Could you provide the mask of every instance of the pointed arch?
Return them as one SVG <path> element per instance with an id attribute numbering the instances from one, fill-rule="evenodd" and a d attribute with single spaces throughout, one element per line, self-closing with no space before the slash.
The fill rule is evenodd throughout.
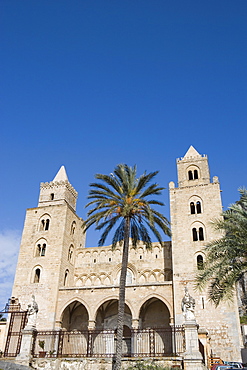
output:
<path id="1" fill-rule="evenodd" d="M 187 169 L 187 178 L 189 181 L 198 180 L 200 177 L 200 171 L 199 167 L 193 164 L 191 164 Z"/>
<path id="2" fill-rule="evenodd" d="M 149 275 L 148 276 L 148 280 L 149 284 L 151 282 L 156 282 L 157 280 L 156 275 L 154 271 L 150 271 Z"/>
<path id="3" fill-rule="evenodd" d="M 194 195 L 190 197 L 188 201 L 190 212 L 190 214 L 199 214 L 203 213 L 203 203 L 202 198 L 197 195 Z"/>
<path id="4" fill-rule="evenodd" d="M 71 244 L 68 251 L 68 261 L 72 264 L 74 264 L 74 248 L 73 244 Z"/>
<path id="5" fill-rule="evenodd" d="M 78 287 L 79 287 L 83 286 L 83 282 L 81 278 L 76 278 L 75 282 L 75 286 Z"/>
<path id="6" fill-rule="evenodd" d="M 127 268 L 127 269 L 129 272 L 129 280 L 128 280 L 130 284 L 132 284 L 135 280 L 136 282 L 136 277 L 137 273 L 136 268 L 132 263 L 128 263 Z M 115 280 L 116 284 L 119 284 L 119 280 L 121 271 L 121 263 L 119 263 L 115 268 L 112 275 L 113 275 L 113 280 Z M 127 275 L 126 277 L 126 282 L 127 280 Z M 132 282 L 130 283 L 130 278 Z"/>
<path id="7" fill-rule="evenodd" d="M 77 299 L 75 299 L 65 307 L 62 312 L 61 317 L 62 328 L 68 330 L 68 331 L 77 330 L 88 330 L 89 314 L 87 307 Z"/>
<path id="8" fill-rule="evenodd" d="M 205 228 L 204 224 L 198 221 L 197 221 L 193 223 L 191 227 L 192 235 L 192 240 L 195 241 L 202 241 L 206 240 L 205 232 Z"/>
<path id="9" fill-rule="evenodd" d="M 155 327 L 170 327 L 171 312 L 171 308 L 169 304 L 163 299 L 159 296 L 152 294 L 144 299 L 141 304 L 139 310 L 139 315 L 138 313 L 139 318 L 142 328 Z"/>
<path id="10" fill-rule="evenodd" d="M 142 300 L 140 303 L 138 310 L 137 308 L 138 317 L 140 317 L 140 314 L 141 308 L 145 302 L 152 298 L 155 298 L 161 301 L 167 306 L 169 313 L 170 316 L 172 317 L 173 308 L 172 308 L 171 304 L 166 298 L 159 294 L 155 293 L 151 293 L 146 296 Z"/>
<path id="11" fill-rule="evenodd" d="M 48 231 L 50 227 L 51 217 L 48 213 L 46 213 L 44 214 L 40 217 L 38 225 L 39 225 L 38 227 L 39 231 Z"/>
<path id="12" fill-rule="evenodd" d="M 138 282 L 139 284 L 143 284 L 146 283 L 147 279 L 144 273 L 142 273 L 139 275 Z"/>
<path id="13" fill-rule="evenodd" d="M 44 238 L 40 238 L 35 244 L 34 252 L 34 256 L 37 257 L 44 257 L 46 255 L 47 249 L 47 240 Z"/>
<path id="14" fill-rule="evenodd" d="M 114 301 L 114 300 L 118 301 L 119 297 L 117 292 L 114 294 L 110 294 L 112 295 L 107 296 L 107 298 L 102 298 L 95 307 L 94 313 L 92 313 L 92 319 L 96 321 L 96 318 L 98 310 L 105 302 L 110 301 Z M 131 301 L 133 300 L 126 299 L 125 302 L 126 307 L 127 305 L 129 312 L 130 310 L 131 316 L 133 316 L 134 318 L 133 312 L 135 312 L 135 302 Z"/>
<path id="15" fill-rule="evenodd" d="M 73 235 L 75 234 L 76 226 L 76 221 L 73 221 L 71 225 L 70 234 Z"/>
<path id="16" fill-rule="evenodd" d="M 96 328 L 101 329 L 111 329 L 115 330 L 117 328 L 118 306 L 118 299 L 109 299 L 109 297 L 103 301 L 98 307 L 96 311 L 95 321 L 96 323 Z M 124 318 L 124 324 L 131 328 L 132 324 L 132 313 L 127 303 L 125 303 Z"/>
<path id="17" fill-rule="evenodd" d="M 42 268 L 42 266 L 40 265 L 35 265 L 33 269 L 31 275 L 31 283 L 33 283 L 37 284 L 41 282 Z"/>

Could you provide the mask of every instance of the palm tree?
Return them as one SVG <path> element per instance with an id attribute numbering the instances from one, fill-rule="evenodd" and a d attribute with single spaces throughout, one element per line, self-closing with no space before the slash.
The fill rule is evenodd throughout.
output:
<path id="1" fill-rule="evenodd" d="M 208 295 L 210 300 L 217 306 L 218 306 L 220 302 L 228 299 L 232 301 L 234 289 L 237 283 L 243 281 L 244 275 L 247 271 L 247 193 L 246 189 L 240 189 L 240 200 L 230 206 L 228 210 L 224 211 L 222 214 L 223 217 L 213 222 L 214 227 L 223 235 L 218 239 L 213 241 L 206 246 L 206 262 L 200 272 L 196 277 L 196 284 L 197 288 L 202 289 L 208 284 Z"/>
<path id="2" fill-rule="evenodd" d="M 166 235 L 170 235 L 169 223 L 163 215 L 151 207 L 153 205 L 159 205 L 163 206 L 163 203 L 153 199 L 149 199 L 150 196 L 159 195 L 164 188 L 159 187 L 156 183 L 149 185 L 150 181 L 155 177 L 158 172 L 146 173 L 137 178 L 137 171 L 136 166 L 130 167 L 124 164 L 119 164 L 111 175 L 96 174 L 95 178 L 102 181 L 99 183 L 90 183 L 91 188 L 88 198 L 92 200 L 85 207 L 94 206 L 88 213 L 88 217 L 84 224 L 86 230 L 95 223 L 97 230 L 104 230 L 98 243 L 102 247 L 110 231 L 114 229 L 112 241 L 112 248 L 114 249 L 118 243 L 123 246 L 122 261 L 119 288 L 118 317 L 117 332 L 116 357 L 115 369 L 119 370 L 121 366 L 123 326 L 124 319 L 125 291 L 126 278 L 130 237 L 135 248 L 141 239 L 148 250 L 152 247 L 151 240 L 147 227 L 153 232 L 162 246 L 162 239 L 160 231 L 164 232 Z"/>

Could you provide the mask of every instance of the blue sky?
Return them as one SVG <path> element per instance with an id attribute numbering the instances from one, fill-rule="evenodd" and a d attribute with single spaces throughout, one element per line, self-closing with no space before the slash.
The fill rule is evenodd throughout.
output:
<path id="1" fill-rule="evenodd" d="M 2 172 L 0 222 L 0 296 L 1 308 L 10 294 L 19 242 L 25 215 L 25 209 L 37 206 L 40 181 L 51 181 L 61 165 L 65 165 L 70 181 L 79 193 L 77 212 L 82 218 L 86 215 L 85 205 L 90 182 L 94 180 L 94 173 L 110 173 L 118 163 L 137 164 L 139 172 L 159 170 L 157 181 L 167 188 L 169 181 L 176 181 L 176 158 L 183 156 L 191 144 L 202 154 L 208 154 L 211 172 L 211 176 L 218 175 L 221 182 L 223 203 L 225 208 L 238 198 L 238 188 L 247 184 L 246 158 L 247 154 L 246 138 L 247 130 L 247 0 L 168 1 L 164 0 L 36 0 L 1 0 L 0 5 L 1 120 L 0 168 Z M 97 246 L 98 234 L 91 230 L 87 238 L 87 246 Z M 163 212 L 169 217 L 168 189 L 166 189 L 162 198 L 166 204 Z"/>

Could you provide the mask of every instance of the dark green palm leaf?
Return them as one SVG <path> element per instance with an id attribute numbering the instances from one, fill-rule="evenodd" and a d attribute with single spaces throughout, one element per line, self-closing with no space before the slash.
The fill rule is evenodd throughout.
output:
<path id="1" fill-rule="evenodd" d="M 216 306 L 223 300 L 228 299 L 232 299 L 236 283 L 241 280 L 247 271 L 247 191 L 244 189 L 240 189 L 240 200 L 230 206 L 228 210 L 224 211 L 221 219 L 215 220 L 213 222 L 214 228 L 222 233 L 222 237 L 209 243 L 205 249 L 207 259 L 203 269 L 197 274 L 196 283 L 197 288 L 202 289 L 208 284 L 208 291 L 209 299 L 213 301 Z"/>

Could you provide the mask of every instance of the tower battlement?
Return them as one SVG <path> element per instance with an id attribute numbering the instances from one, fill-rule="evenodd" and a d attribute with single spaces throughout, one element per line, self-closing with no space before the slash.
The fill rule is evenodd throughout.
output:
<path id="1" fill-rule="evenodd" d="M 38 207 L 62 204 L 66 203 L 70 205 L 75 212 L 76 206 L 76 202 L 78 195 L 77 191 L 74 188 L 70 183 L 67 176 L 64 166 L 61 167 L 54 179 L 50 182 L 41 182 L 40 187 L 40 193 Z"/>
<path id="2" fill-rule="evenodd" d="M 62 187 L 66 186 L 67 189 L 72 193 L 74 197 L 77 197 L 78 195 L 78 193 L 74 188 L 69 182 L 68 180 L 63 180 L 65 181 L 57 181 L 45 182 L 41 182 L 40 186 L 40 190 L 45 189 L 49 189 Z"/>
<path id="3" fill-rule="evenodd" d="M 189 156 L 183 156 L 185 157 L 180 157 L 176 159 L 176 161 L 177 163 L 183 161 L 187 160 L 190 161 L 193 159 L 194 159 L 199 156 L 194 157 L 196 156 L 191 156 L 187 157 Z M 206 158 L 207 160 L 208 156 L 205 154 L 200 155 L 201 158 Z"/>

